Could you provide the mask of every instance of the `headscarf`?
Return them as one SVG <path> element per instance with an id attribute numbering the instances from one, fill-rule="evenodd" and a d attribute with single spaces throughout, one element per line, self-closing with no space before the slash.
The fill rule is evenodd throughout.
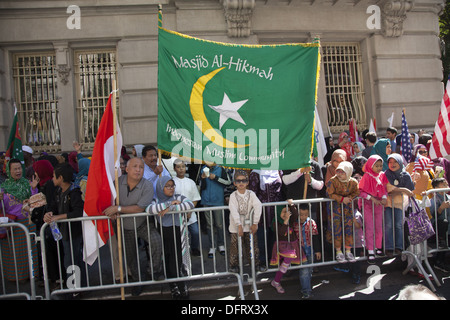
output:
<path id="1" fill-rule="evenodd" d="M 342 132 L 339 136 L 338 141 L 338 143 L 341 149 L 345 150 L 347 154 L 347 159 L 351 159 L 350 158 L 352 154 L 352 145 L 350 141 L 341 146 L 340 144 L 342 141 L 347 135 L 348 138 L 348 134 L 346 132 Z"/>
<path id="2" fill-rule="evenodd" d="M 168 182 L 172 180 L 173 181 L 172 177 L 170 176 L 163 176 L 159 178 L 156 184 L 156 196 L 159 203 L 162 203 L 170 201 L 175 199 L 175 197 L 174 196 L 170 197 L 165 195 L 164 192 L 164 188 L 167 183 Z"/>
<path id="3" fill-rule="evenodd" d="M 398 163 L 400 167 L 397 171 L 393 171 L 388 168 L 388 170 L 386 170 L 385 174 L 390 184 L 396 187 L 402 187 L 406 188 L 410 190 L 414 190 L 414 184 L 410 175 L 404 168 L 403 160 L 401 155 L 396 153 L 393 154 L 388 156 L 388 162 L 391 158 L 393 159 Z"/>
<path id="4" fill-rule="evenodd" d="M 52 179 L 54 169 L 50 161 L 43 159 L 44 160 L 39 160 L 33 163 L 33 167 L 34 171 L 38 174 L 39 178 L 39 186 L 44 186 L 46 182 L 47 182 Z"/>
<path id="5" fill-rule="evenodd" d="M 69 164 L 73 167 L 75 173 L 78 173 L 79 167 L 78 169 L 77 157 L 77 153 L 78 152 L 74 151 L 69 154 L 68 159 Z"/>
<path id="6" fill-rule="evenodd" d="M 371 155 L 376 155 L 380 156 L 383 161 L 383 169 L 381 170 L 385 171 L 388 169 L 387 160 L 388 156 L 386 153 L 386 148 L 390 143 L 389 139 L 383 138 L 377 141 L 374 145 L 371 151 Z"/>
<path id="7" fill-rule="evenodd" d="M 356 141 L 358 142 L 354 142 L 355 145 L 356 143 L 360 151 L 359 153 L 354 153 L 353 158 L 358 157 L 356 156 L 360 156 L 362 155 L 362 151 L 366 148 L 365 147 L 362 142 Z"/>
<path id="8" fill-rule="evenodd" d="M 19 180 L 12 179 L 9 166 L 10 161 L 7 162 L 6 169 L 6 173 L 8 178 L 1 184 L 1 188 L 7 193 L 22 201 L 30 198 L 31 194 L 31 190 L 29 181 L 23 176 L 23 165 L 22 168 L 22 176 Z"/>
<path id="9" fill-rule="evenodd" d="M 363 176 L 364 175 L 363 168 L 367 161 L 367 158 L 366 158 L 362 156 L 357 156 L 359 157 L 355 157 L 351 162 L 353 166 L 353 175 L 358 174 L 361 176 Z"/>
<path id="10" fill-rule="evenodd" d="M 126 147 L 124 146 L 122 146 L 121 153 L 121 157 L 126 161 L 130 160 L 130 156 L 127 153 Z"/>
<path id="11" fill-rule="evenodd" d="M 346 177 L 344 181 L 343 181 L 339 179 L 341 182 L 348 182 L 352 176 L 353 172 L 353 167 L 351 163 L 347 161 L 342 161 L 338 166 L 336 169 L 337 170 L 339 169 L 344 171 L 346 175 Z"/>
<path id="12" fill-rule="evenodd" d="M 83 158 L 78 161 L 78 166 L 79 170 L 76 176 L 74 183 L 75 185 L 79 186 L 81 181 L 84 177 L 85 178 L 87 179 L 89 171 L 91 160 L 87 158 Z"/>
<path id="13" fill-rule="evenodd" d="M 144 145 L 140 144 L 136 144 L 138 145 L 134 145 L 134 148 L 136 152 L 136 157 L 141 158 L 142 158 L 142 151 L 144 147 Z"/>
<path id="14" fill-rule="evenodd" d="M 418 153 L 420 149 L 426 149 L 428 151 L 427 147 L 425 145 L 421 144 L 418 144 L 414 147 L 411 159 L 411 163 L 412 161 L 413 163 L 420 154 Z M 428 154 L 429 156 L 429 153 Z"/>
<path id="15" fill-rule="evenodd" d="M 386 182 L 386 178 L 383 172 L 376 173 L 373 171 L 373 167 L 376 162 L 381 160 L 383 163 L 383 159 L 378 155 L 371 155 L 368 159 L 365 165 L 364 164 L 363 170 L 365 173 L 359 183 L 359 189 L 363 192 L 380 199 L 387 194 L 385 183 Z"/>
<path id="16" fill-rule="evenodd" d="M 330 178 L 331 179 L 335 174 L 335 172 L 336 168 L 332 165 L 333 161 L 337 160 L 338 159 L 343 159 L 345 162 L 347 159 L 347 153 L 344 151 L 346 150 L 338 149 L 334 151 L 331 157 L 331 159 L 327 166 L 327 169 L 325 177 L 325 184 L 327 184 Z"/>

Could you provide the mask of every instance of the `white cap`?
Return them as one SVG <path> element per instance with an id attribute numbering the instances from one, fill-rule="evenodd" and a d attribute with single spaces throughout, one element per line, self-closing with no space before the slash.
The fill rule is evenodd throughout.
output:
<path id="1" fill-rule="evenodd" d="M 31 147 L 24 145 L 23 144 L 22 149 L 23 151 L 28 153 L 33 154 L 33 151 Z"/>

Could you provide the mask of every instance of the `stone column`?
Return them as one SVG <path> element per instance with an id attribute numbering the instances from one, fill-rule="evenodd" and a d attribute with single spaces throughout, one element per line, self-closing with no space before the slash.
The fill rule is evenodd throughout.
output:
<path id="1" fill-rule="evenodd" d="M 61 151 L 73 151 L 73 141 L 78 140 L 77 127 L 76 98 L 76 87 L 74 81 L 73 65 L 74 65 L 70 49 L 68 42 L 63 41 L 59 42 L 54 42 L 53 44 L 56 54 L 56 66 L 58 85 L 58 105 L 59 121 L 61 140 Z"/>

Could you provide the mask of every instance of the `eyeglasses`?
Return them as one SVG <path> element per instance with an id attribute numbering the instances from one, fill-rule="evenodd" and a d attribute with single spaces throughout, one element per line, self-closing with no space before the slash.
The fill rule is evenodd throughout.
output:
<path id="1" fill-rule="evenodd" d="M 237 183 L 248 183 L 248 179 L 238 179 L 234 181 Z"/>
<path id="2" fill-rule="evenodd" d="M 171 189 L 175 189 L 175 185 L 170 185 L 172 186 L 166 186 L 163 188 Z"/>
<path id="3" fill-rule="evenodd" d="M 424 154 L 427 154 L 429 152 L 426 150 L 422 150 L 417 152 L 422 155 Z"/>

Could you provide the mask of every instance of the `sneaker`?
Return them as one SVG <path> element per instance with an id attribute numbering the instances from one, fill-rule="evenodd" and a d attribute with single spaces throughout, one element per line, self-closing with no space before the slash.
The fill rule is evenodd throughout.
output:
<path id="1" fill-rule="evenodd" d="M 346 252 L 345 255 L 345 259 L 349 262 L 356 262 L 356 260 L 352 253 L 350 252 Z"/>
<path id="2" fill-rule="evenodd" d="M 342 268 L 338 266 L 334 266 L 333 269 L 340 272 L 348 273 L 350 271 L 349 268 L 344 267 Z"/>
<path id="3" fill-rule="evenodd" d="M 189 294 L 188 287 L 185 285 L 187 284 L 183 284 L 178 287 L 180 292 L 180 300 L 189 300 L 190 296 Z"/>
<path id="4" fill-rule="evenodd" d="M 215 249 L 216 248 L 210 248 L 208 255 L 208 258 L 212 259 L 214 257 Z"/>
<path id="5" fill-rule="evenodd" d="M 274 280 L 273 279 L 271 283 L 272 287 L 274 287 L 277 291 L 277 292 L 281 294 L 285 293 L 285 291 L 282 287 L 280 283 L 279 283 Z"/>
<path id="6" fill-rule="evenodd" d="M 301 298 L 302 300 L 306 300 L 311 298 L 313 297 L 312 293 L 302 293 L 302 297 Z"/>
<path id="7" fill-rule="evenodd" d="M 374 254 L 370 254 L 369 253 L 368 258 L 367 260 L 369 264 L 375 264 L 375 256 Z"/>
<path id="8" fill-rule="evenodd" d="M 380 249 L 376 249 L 376 253 L 375 251 L 376 256 L 384 256 L 384 254 L 382 250 Z"/>
<path id="9" fill-rule="evenodd" d="M 219 248 L 220 254 L 224 256 L 225 254 L 225 247 L 223 245 L 219 246 Z"/>
<path id="10" fill-rule="evenodd" d="M 442 239 L 439 239 L 439 242 L 438 249 L 448 249 L 448 247 L 446 241 Z"/>
<path id="11" fill-rule="evenodd" d="M 340 263 L 344 263 L 346 262 L 344 254 L 341 252 L 337 254 L 336 257 L 336 261 Z"/>
<path id="12" fill-rule="evenodd" d="M 171 287 L 171 295 L 173 300 L 180 300 L 181 298 L 181 294 L 179 290 L 178 286 L 174 285 L 172 286 Z"/>

